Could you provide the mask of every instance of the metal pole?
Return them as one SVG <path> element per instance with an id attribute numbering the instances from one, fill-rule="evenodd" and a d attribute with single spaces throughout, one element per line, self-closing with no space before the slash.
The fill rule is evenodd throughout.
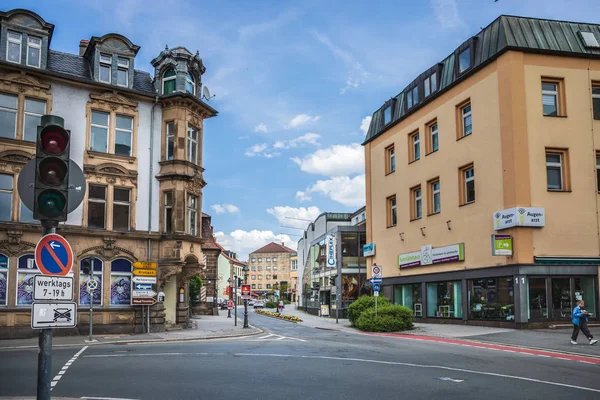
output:
<path id="1" fill-rule="evenodd" d="M 88 291 L 90 298 L 89 319 L 89 342 L 93 342 L 93 314 L 94 290 L 90 290 L 88 286 Z M 94 278 L 94 269 L 93 260 L 94 259 L 90 260 L 90 272 L 89 277 L 90 281 L 95 279 Z"/>
<path id="2" fill-rule="evenodd" d="M 376 318 L 377 316 L 377 303 L 378 297 L 375 297 L 375 308 Z"/>
<path id="3" fill-rule="evenodd" d="M 37 400 L 50 400 L 51 398 L 50 393 L 52 376 L 51 378 L 52 366 L 52 353 L 53 329 L 42 329 L 39 333 L 38 373 L 37 378 Z M 56 232 L 55 228 L 42 223 L 42 236 L 44 236 Z"/>
<path id="4" fill-rule="evenodd" d="M 338 279 L 340 279 L 342 277 L 338 274 L 335 279 L 336 295 L 335 303 L 336 305 L 336 324 L 340 323 L 339 322 L 339 304 L 338 297 L 340 292 L 338 286 Z"/>
<path id="5" fill-rule="evenodd" d="M 145 329 L 145 307 L 142 306 L 141 308 L 142 316 L 141 314 L 141 319 L 142 331 L 140 332 L 144 333 Z"/>
<path id="6" fill-rule="evenodd" d="M 234 326 L 237 326 L 237 292 L 238 280 L 237 276 L 234 276 L 235 281 L 234 286 Z"/>
<path id="7" fill-rule="evenodd" d="M 150 333 L 150 306 L 148 306 L 147 311 L 147 333 Z"/>
<path id="8" fill-rule="evenodd" d="M 244 323 L 243 328 L 249 328 L 248 319 L 248 299 L 244 299 Z M 246 271 L 244 275 L 245 284 L 247 284 L 247 279 L 248 275 Z"/>

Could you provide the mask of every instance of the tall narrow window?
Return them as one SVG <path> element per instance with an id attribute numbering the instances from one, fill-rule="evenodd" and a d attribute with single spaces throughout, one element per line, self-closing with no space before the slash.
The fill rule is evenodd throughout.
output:
<path id="1" fill-rule="evenodd" d="M 4 174 L 0 174 L 0 221 L 11 221 L 12 209 L 13 187 L 13 175 Z"/>
<path id="2" fill-rule="evenodd" d="M 113 230 L 128 231 L 130 228 L 130 199 L 131 191 L 128 189 L 118 188 L 114 188 L 113 211 Z"/>
<path id="3" fill-rule="evenodd" d="M 413 100 L 413 104 L 416 105 L 418 104 L 419 100 L 419 95 L 418 86 L 414 87 L 412 90 L 413 97 L 412 95 Z"/>
<path id="4" fill-rule="evenodd" d="M 471 55 L 470 48 L 467 48 L 459 54 L 459 73 L 462 73 L 469 69 L 471 65 Z"/>
<path id="5" fill-rule="evenodd" d="M 461 115 L 462 136 L 467 136 L 471 134 L 472 132 L 472 123 L 471 108 L 471 104 L 469 103 L 460 109 Z"/>
<path id="6" fill-rule="evenodd" d="M 5 255 L 0 253 L 0 306 L 7 306 L 8 282 L 8 257 Z"/>
<path id="7" fill-rule="evenodd" d="M 197 197 L 193 195 L 188 195 L 187 210 L 188 230 L 188 234 L 195 236 L 197 231 Z"/>
<path id="8" fill-rule="evenodd" d="M 162 86 L 163 90 L 163 94 L 170 94 L 176 91 L 176 73 L 174 69 L 168 69 L 163 73 Z"/>
<path id="9" fill-rule="evenodd" d="M 430 182 L 429 187 L 430 191 L 429 193 L 430 203 L 430 207 L 429 214 L 435 214 L 441 212 L 441 204 L 440 185 L 439 178 Z"/>
<path id="10" fill-rule="evenodd" d="M 106 204 L 106 186 L 89 185 L 88 194 L 88 228 L 92 228 L 105 229 Z"/>
<path id="11" fill-rule="evenodd" d="M 41 49 L 42 39 L 30 36 L 29 35 L 27 46 L 27 59 L 26 61 L 28 66 L 39 68 L 41 59 Z"/>
<path id="12" fill-rule="evenodd" d="M 431 84 L 431 93 L 433 93 L 437 91 L 437 74 L 435 73 L 434 72 L 431 76 L 430 80 Z"/>
<path id="13" fill-rule="evenodd" d="M 93 302 L 94 306 L 98 305 L 102 305 L 103 295 L 102 297 L 103 277 L 103 261 L 94 257 L 91 257 L 80 260 L 80 276 L 79 280 L 80 288 L 79 306 L 89 306 L 93 297 Z M 91 291 L 88 288 L 88 282 L 93 279 L 97 281 L 98 285 L 96 289 Z M 89 266 L 89 273 L 85 274 L 84 270 Z"/>
<path id="14" fill-rule="evenodd" d="M 425 98 L 429 96 L 431 92 L 430 85 L 430 77 L 426 77 L 424 81 L 424 96 Z"/>
<path id="15" fill-rule="evenodd" d="M 133 125 L 133 118 L 131 117 L 120 115 L 116 115 L 115 146 L 115 154 L 127 156 L 132 156 L 132 147 Z"/>
<path id="16" fill-rule="evenodd" d="M 172 226 L 173 222 L 172 217 L 173 219 L 173 192 L 164 192 L 164 231 L 167 233 L 172 233 L 173 231 Z"/>
<path id="17" fill-rule="evenodd" d="M 22 34 L 16 32 L 8 31 L 7 42 L 6 57 L 7 61 L 15 63 L 21 63 Z"/>
<path id="18" fill-rule="evenodd" d="M 188 127 L 188 132 L 187 155 L 187 161 L 197 164 L 198 146 L 198 131 L 192 127 Z"/>
<path id="19" fill-rule="evenodd" d="M 407 109 L 408 109 L 412 108 L 413 104 L 413 97 L 411 89 L 406 92 L 407 102 Z"/>
<path id="20" fill-rule="evenodd" d="M 411 189 L 412 199 L 411 220 L 422 219 L 422 195 L 421 186 Z"/>
<path id="21" fill-rule="evenodd" d="M 0 93 L 0 137 L 11 138 L 16 138 L 17 114 L 17 108 L 18 96 L 10 94 Z"/>
<path id="22" fill-rule="evenodd" d="M 463 186 L 462 191 L 462 204 L 467 204 L 471 203 L 475 201 L 475 188 L 474 167 L 471 165 L 461 168 L 462 182 Z"/>
<path id="23" fill-rule="evenodd" d="M 37 139 L 37 127 L 40 123 L 42 114 L 43 116 L 46 112 L 46 101 L 28 98 L 26 98 L 25 101 L 24 117 L 23 136 L 23 140 L 35 142 Z"/>
<path id="24" fill-rule="evenodd" d="M 395 155 L 395 149 L 393 144 L 386 149 L 387 156 L 386 171 L 387 174 L 395 172 L 396 168 Z"/>
<path id="25" fill-rule="evenodd" d="M 99 77 L 99 82 L 111 83 L 111 72 L 112 58 L 110 55 L 100 54 Z"/>
<path id="26" fill-rule="evenodd" d="M 387 106 L 384 110 L 384 125 L 386 125 L 390 123 L 392 119 L 392 108 L 391 106 Z"/>
<path id="27" fill-rule="evenodd" d="M 564 183 L 563 152 L 550 152 L 546 152 L 546 159 L 547 181 L 547 188 L 550 190 L 564 190 Z"/>
<path id="28" fill-rule="evenodd" d="M 409 135 L 409 149 L 410 147 L 409 156 L 409 163 L 412 162 L 416 161 L 420 159 L 420 138 L 419 131 L 415 131 Z"/>
<path id="29" fill-rule="evenodd" d="M 438 137 L 438 126 L 437 121 L 429 126 L 431 145 L 430 152 L 434 152 L 438 150 L 439 146 Z"/>
<path id="30" fill-rule="evenodd" d="M 596 120 L 600 120 L 600 84 L 592 86 L 592 92 L 593 112 L 593 118 Z"/>
<path id="31" fill-rule="evenodd" d="M 90 149 L 92 151 L 106 153 L 108 152 L 108 144 L 109 122 L 109 113 L 102 112 L 98 111 L 92 111 L 91 120 L 91 126 Z"/>
<path id="32" fill-rule="evenodd" d="M 116 259 L 111 262 L 110 285 L 110 302 L 111 306 L 130 306 L 131 298 L 131 279 L 132 265 L 131 261 L 124 259 Z"/>
<path id="33" fill-rule="evenodd" d="M 128 87 L 129 68 L 129 60 L 126 58 L 118 57 L 117 62 L 118 62 L 117 79 L 117 85 Z"/>
<path id="34" fill-rule="evenodd" d="M 173 122 L 167 122 L 166 127 L 166 159 L 169 160 L 173 160 L 174 158 L 175 144 L 175 123 Z"/>
<path id="35" fill-rule="evenodd" d="M 397 225 L 397 212 L 396 197 L 395 195 L 390 197 L 387 200 L 387 223 L 388 227 L 392 227 Z"/>
<path id="36" fill-rule="evenodd" d="M 192 94 L 195 95 L 195 80 L 192 74 L 188 73 L 186 76 L 186 90 L 187 92 Z"/>
<path id="37" fill-rule="evenodd" d="M 596 158 L 597 182 L 597 189 L 600 194 L 600 156 L 597 152 Z"/>
<path id="38" fill-rule="evenodd" d="M 16 302 L 17 306 L 30 305 L 33 301 L 33 296 L 34 276 L 39 273 L 33 254 L 28 254 L 20 257 L 19 256 L 17 268 L 18 268 L 17 275 L 17 293 Z"/>
<path id="39" fill-rule="evenodd" d="M 558 116 L 559 106 L 558 83 L 552 82 L 546 82 L 542 81 L 542 93 L 543 115 L 546 116 Z"/>

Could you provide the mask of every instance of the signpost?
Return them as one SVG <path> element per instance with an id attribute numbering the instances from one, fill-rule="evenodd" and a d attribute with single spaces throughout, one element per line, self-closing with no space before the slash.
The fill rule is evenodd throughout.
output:
<path id="1" fill-rule="evenodd" d="M 511 235 L 503 234 L 491 234 L 492 244 L 492 256 L 513 256 L 513 241 Z"/>
<path id="2" fill-rule="evenodd" d="M 153 262 L 150 262 L 138 261 L 133 263 L 133 268 L 138 269 L 157 269 L 157 263 Z"/>
<path id="3" fill-rule="evenodd" d="M 144 269 L 134 269 L 133 271 L 133 275 L 138 276 L 151 277 L 155 277 L 157 276 L 157 272 L 156 270 Z"/>
<path id="4" fill-rule="evenodd" d="M 44 275 L 66 276 L 71 270 L 73 262 L 73 255 L 71 247 L 65 238 L 57 234 L 52 233 L 42 237 L 36 246 L 35 251 L 35 262 L 40 271 Z"/>
<path id="5" fill-rule="evenodd" d="M 73 288 L 74 286 L 72 277 L 34 275 L 34 282 L 33 301 L 72 301 L 73 297 Z"/>
<path id="6" fill-rule="evenodd" d="M 32 321 L 31 326 L 35 329 L 60 328 L 72 328 L 76 326 L 77 314 L 77 308 L 76 303 L 72 302 L 60 303 L 42 303 L 34 302 L 32 305 Z"/>
<path id="7" fill-rule="evenodd" d="M 157 278 L 155 277 L 147 277 L 135 276 L 131 279 L 134 283 L 147 284 L 156 284 L 157 282 Z"/>
<path id="8" fill-rule="evenodd" d="M 152 298 L 132 298 L 131 303 L 133 305 L 145 305 L 149 306 L 154 304 L 157 302 L 156 299 Z"/>
<path id="9" fill-rule="evenodd" d="M 134 268 L 132 272 L 134 276 L 132 279 L 131 288 L 131 305 L 137 305 L 148 306 L 146 314 L 146 324 L 147 332 L 150 333 L 150 306 L 157 302 L 156 297 L 158 293 L 153 290 L 153 286 L 157 281 L 157 262 L 141 261 L 137 261 L 132 264 Z M 144 320 L 143 309 L 142 307 L 142 321 Z"/>
<path id="10" fill-rule="evenodd" d="M 251 285 L 241 285 L 242 299 L 247 300 L 251 299 Z"/>

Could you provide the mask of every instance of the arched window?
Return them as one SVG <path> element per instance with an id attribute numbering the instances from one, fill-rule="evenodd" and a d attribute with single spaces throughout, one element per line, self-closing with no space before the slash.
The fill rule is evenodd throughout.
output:
<path id="1" fill-rule="evenodd" d="M 0 253 L 0 306 L 4 306 L 7 305 L 7 296 L 8 274 L 8 257 Z"/>
<path id="2" fill-rule="evenodd" d="M 110 304 L 113 305 L 129 306 L 131 301 L 131 279 L 132 263 L 126 259 L 117 259 L 112 261 L 111 266 L 110 285 L 111 283 Z"/>
<path id="3" fill-rule="evenodd" d="M 176 88 L 176 73 L 174 69 L 170 68 L 163 73 L 162 84 L 163 90 L 163 94 L 169 94 L 175 92 Z"/>
<path id="4" fill-rule="evenodd" d="M 34 276 L 40 273 L 35 262 L 33 253 L 19 257 L 18 262 L 17 287 L 17 298 L 16 305 L 30 305 L 33 301 L 33 284 Z"/>
<path id="5" fill-rule="evenodd" d="M 195 81 L 193 76 L 189 73 L 188 73 L 186 77 L 186 91 L 194 95 L 195 95 Z"/>
<path id="6" fill-rule="evenodd" d="M 79 278 L 80 291 L 79 302 L 80 306 L 90 306 L 90 292 L 93 297 L 93 305 L 102 305 L 103 269 L 103 261 L 94 257 L 88 257 L 80 260 L 80 280 Z M 98 282 L 96 289 L 89 291 L 88 286 L 88 282 L 93 279 Z"/>

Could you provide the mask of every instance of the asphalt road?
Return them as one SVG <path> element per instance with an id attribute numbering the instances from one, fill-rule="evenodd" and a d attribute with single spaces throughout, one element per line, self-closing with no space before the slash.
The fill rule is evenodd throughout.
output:
<path id="1" fill-rule="evenodd" d="M 567 360 L 446 344 L 317 329 L 252 314 L 251 323 L 265 328 L 267 333 L 253 337 L 201 341 L 134 345 L 106 345 L 83 348 L 60 348 L 53 351 L 53 376 L 59 374 L 65 364 L 79 353 L 54 386 L 52 397 L 134 399 L 370 399 L 410 398 L 415 399 L 562 399 L 567 398 L 600 399 L 600 366 Z M 6 350 L 0 352 L 0 396 L 34 396 L 36 391 L 37 350 Z"/>

